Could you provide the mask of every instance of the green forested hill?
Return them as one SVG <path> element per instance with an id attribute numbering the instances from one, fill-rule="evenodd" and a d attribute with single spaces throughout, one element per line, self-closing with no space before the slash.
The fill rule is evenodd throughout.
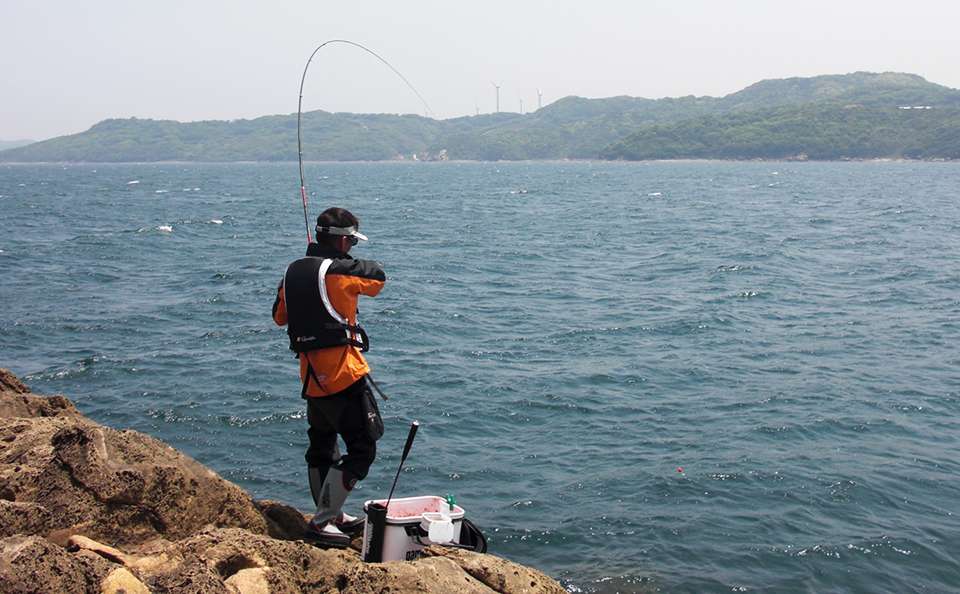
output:
<path id="1" fill-rule="evenodd" d="M 100 122 L 83 133 L 54 139 L 0 152 L 0 161 L 111 162 L 190 161 L 223 162 L 248 161 L 297 161 L 297 116 L 265 116 L 254 120 L 210 121 L 188 123 L 135 119 L 114 119 Z M 311 160 L 389 160 L 407 157 L 424 150 L 427 144 L 442 133 L 436 121 L 416 116 L 333 114 L 318 111 L 303 114 L 304 157 Z"/>
<path id="2" fill-rule="evenodd" d="M 528 114 L 500 113 L 438 121 L 414 115 L 359 114 L 315 112 L 303 114 L 304 159 L 336 161 L 422 159 L 496 160 L 717 158 L 721 159 L 960 158 L 957 147 L 960 92 L 905 73 L 856 73 L 852 74 L 762 81 L 725 97 L 685 97 L 654 100 L 622 96 L 603 99 L 567 97 Z M 82 133 L 0 151 L 0 162 L 292 161 L 297 159 L 297 115 L 293 114 L 232 121 L 181 122 L 132 119 L 103 121 Z"/>
<path id="3" fill-rule="evenodd" d="M 634 132 L 604 149 L 598 154 L 601 159 L 644 160 L 653 159 L 776 159 L 827 160 L 893 158 L 926 159 L 960 159 L 960 107 L 903 110 L 896 108 L 824 103 L 811 103 L 800 106 L 778 107 L 697 117 L 670 124 L 649 126 Z"/>
<path id="4" fill-rule="evenodd" d="M 700 98 L 690 97 L 654 100 L 625 97 L 602 99 L 587 99 L 576 97 L 567 97 L 532 113 L 515 117 L 497 126 L 445 136 L 430 145 L 429 152 L 435 154 L 444 149 L 448 158 L 465 160 L 594 159 L 602 148 L 636 130 L 648 125 L 671 122 L 715 111 L 716 99 L 707 97 Z"/>
<path id="5" fill-rule="evenodd" d="M 794 78 L 762 81 L 718 100 L 721 111 L 750 109 L 810 103 L 834 103 L 848 105 L 852 104 L 880 107 L 924 106 L 953 107 L 960 106 L 960 91 L 931 83 L 916 75 L 897 73 L 887 73 L 879 74 L 860 72 L 846 75 L 827 75 L 809 78 Z"/>

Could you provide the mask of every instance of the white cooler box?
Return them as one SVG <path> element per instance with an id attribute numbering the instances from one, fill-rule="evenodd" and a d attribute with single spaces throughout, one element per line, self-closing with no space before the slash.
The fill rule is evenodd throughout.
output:
<path id="1" fill-rule="evenodd" d="M 424 547 L 433 544 L 444 544 L 459 543 L 465 510 L 454 503 L 452 511 L 445 499 L 437 496 L 413 497 L 392 499 L 387 510 L 386 525 L 382 550 L 382 561 L 412 560 L 417 558 Z M 368 516 L 364 531 L 364 551 L 366 551 L 372 535 L 372 526 Z M 452 527 L 452 536 L 446 521 L 441 517 L 442 507 L 446 506 Z M 450 536 L 449 540 L 435 542 L 429 539 L 430 533 L 437 535 Z M 372 503 L 385 505 L 387 500 L 372 500 L 365 502 L 364 511 Z M 431 531 L 430 526 L 437 522 L 437 530 Z"/>

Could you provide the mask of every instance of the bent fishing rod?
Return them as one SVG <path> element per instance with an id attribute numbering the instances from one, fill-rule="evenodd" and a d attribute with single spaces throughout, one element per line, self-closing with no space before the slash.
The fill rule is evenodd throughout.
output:
<path id="1" fill-rule="evenodd" d="M 311 62 L 319 50 L 328 45 L 336 43 L 341 43 L 356 47 L 372 55 L 392 70 L 413 91 L 423 104 L 430 115 L 435 118 L 434 114 L 427 103 L 407 79 L 386 60 L 374 52 L 360 44 L 346 40 L 335 39 L 324 42 L 313 51 L 305 66 L 301 81 L 298 105 L 297 134 L 298 140 L 298 155 L 301 186 L 301 192 L 308 242 L 313 243 L 311 234 L 307 203 L 303 162 L 302 136 L 301 127 L 303 91 L 306 76 Z"/>

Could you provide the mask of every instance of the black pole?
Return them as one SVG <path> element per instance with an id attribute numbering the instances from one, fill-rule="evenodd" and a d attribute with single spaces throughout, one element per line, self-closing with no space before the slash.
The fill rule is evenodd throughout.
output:
<path id="1" fill-rule="evenodd" d="M 416 421 L 414 421 L 411 426 L 401 458 L 400 464 L 394 482 L 387 500 L 386 506 L 388 507 L 404 463 L 408 455 L 420 424 Z"/>
<path id="2" fill-rule="evenodd" d="M 411 426 L 402 455 L 400 464 L 388 498 L 386 504 L 371 503 L 365 507 L 367 519 L 364 535 L 364 545 L 361 559 L 366 562 L 381 562 L 383 550 L 388 508 L 403 465 L 408 455 L 420 424 L 415 421 Z"/>

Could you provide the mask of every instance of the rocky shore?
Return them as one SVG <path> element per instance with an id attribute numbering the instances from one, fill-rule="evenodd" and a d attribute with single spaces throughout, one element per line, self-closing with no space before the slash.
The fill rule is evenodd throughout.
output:
<path id="1" fill-rule="evenodd" d="M 299 511 L 278 502 L 254 501 L 249 494 L 189 457 L 144 434 L 101 426 L 83 417 L 66 397 L 33 395 L 13 374 L 0 368 L 0 592 L 7 594 L 47 593 L 80 594 L 245 594 L 334 593 L 355 594 L 434 592 L 490 594 L 559 594 L 566 591 L 543 573 L 494 556 L 430 546 L 418 560 L 368 564 L 360 560 L 359 538 L 350 549 L 335 552 L 318 549 L 299 540 L 307 520 Z"/>

